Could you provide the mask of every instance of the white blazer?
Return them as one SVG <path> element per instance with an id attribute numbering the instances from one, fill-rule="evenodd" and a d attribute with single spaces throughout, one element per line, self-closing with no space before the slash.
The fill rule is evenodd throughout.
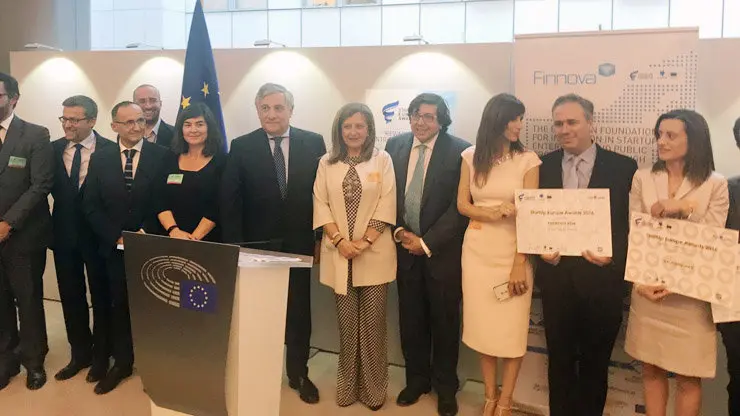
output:
<path id="1" fill-rule="evenodd" d="M 355 166 L 362 185 L 362 192 L 352 236 L 348 235 L 348 220 L 342 185 L 344 179 L 349 170 L 349 166 L 342 162 L 328 164 L 329 154 L 323 156 L 319 163 L 313 194 L 313 228 L 317 229 L 329 223 L 336 223 L 341 236 L 349 240 L 361 240 L 371 219 L 394 225 L 396 220 L 396 191 L 395 176 L 390 155 L 382 150 L 376 150 L 371 159 Z M 396 275 L 396 248 L 391 234 L 392 226 L 387 228 L 372 245 L 352 261 L 353 286 L 357 287 L 383 284 L 393 281 Z M 330 236 L 324 233 L 321 247 L 320 264 L 320 282 L 334 289 L 335 293 L 343 295 L 347 294 L 348 278 L 348 260 L 343 257 L 332 243 Z"/>
<path id="2" fill-rule="evenodd" d="M 729 197 L 727 181 L 722 175 L 715 172 L 704 182 L 700 186 L 695 186 L 685 177 L 677 192 L 674 199 L 690 201 L 694 209 L 690 221 L 717 227 L 725 227 L 729 206 Z M 649 213 L 653 204 L 660 200 L 670 199 L 668 195 L 668 174 L 664 171 L 652 172 L 652 168 L 643 168 L 636 172 L 633 179 L 632 189 L 630 193 L 630 210 L 635 211 Z"/>

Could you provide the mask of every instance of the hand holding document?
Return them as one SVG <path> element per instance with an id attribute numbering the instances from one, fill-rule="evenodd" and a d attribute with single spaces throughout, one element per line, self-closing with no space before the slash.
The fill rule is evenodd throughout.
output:
<path id="1" fill-rule="evenodd" d="M 608 189 L 524 189 L 515 191 L 515 199 L 517 211 L 517 244 L 519 253 L 534 254 L 543 254 L 558 253 L 562 256 L 579 256 L 588 251 L 601 258 L 612 257 L 610 196 Z"/>
<path id="2" fill-rule="evenodd" d="M 736 295 L 736 267 L 738 263 L 738 231 L 729 230 L 681 220 L 656 218 L 647 213 L 633 212 L 631 216 L 629 243 L 625 280 L 649 286 L 664 286 L 668 291 L 708 302 L 728 308 L 732 308 Z"/>

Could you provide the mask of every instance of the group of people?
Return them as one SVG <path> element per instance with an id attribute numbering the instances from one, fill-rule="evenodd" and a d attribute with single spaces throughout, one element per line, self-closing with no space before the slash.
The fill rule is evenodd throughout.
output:
<path id="1" fill-rule="evenodd" d="M 497 94 L 485 105 L 474 146 L 447 131 L 452 122 L 446 102 L 437 94 L 421 93 L 408 106 L 411 132 L 390 139 L 383 150 L 377 149 L 373 112 L 363 103 L 349 103 L 337 111 L 328 154 L 322 136 L 290 125 L 294 96 L 282 86 L 268 82 L 259 89 L 254 101 L 261 128 L 233 140 L 228 156 L 218 123 L 207 106 L 195 103 L 181 110 L 173 127 L 160 120 L 161 99 L 155 86 L 142 85 L 133 92 L 133 101 L 120 102 L 110 111 L 116 140 L 108 140 L 95 133 L 98 106 L 87 96 L 74 96 L 64 100 L 60 119 L 66 136 L 50 143 L 48 129 L 20 120 L 13 112 L 20 95 L 16 80 L 0 73 L 0 390 L 25 366 L 29 390 L 45 384 L 44 358 L 48 350 L 42 296 L 46 247 L 52 248 L 72 360 L 54 378 L 65 381 L 88 367 L 87 380 L 98 394 L 107 393 L 132 374 L 134 362 L 122 245 L 122 231 L 154 233 L 182 239 L 219 242 L 314 256 L 319 265 L 321 283 L 334 290 L 340 341 L 336 403 L 343 407 L 359 402 L 376 411 L 386 403 L 388 380 L 386 309 L 388 284 L 398 284 L 401 344 L 406 365 L 406 384 L 395 403 L 408 407 L 434 389 L 440 416 L 457 415 L 459 340 L 479 353 L 485 392 L 484 416 L 506 416 L 512 413 L 513 394 L 526 347 L 533 287 L 541 288 L 547 346 L 551 415 L 601 415 L 606 401 L 609 361 L 622 320 L 623 300 L 629 288 L 624 279 L 630 210 L 717 226 L 740 227 L 740 179 L 729 182 L 715 173 L 708 124 L 693 110 L 675 110 L 660 116 L 654 129 L 659 160 L 650 168 L 638 170 L 635 160 L 600 147 L 592 138 L 593 103 L 572 93 L 558 98 L 552 106 L 553 129 L 561 149 L 540 157 L 519 141 L 526 106 L 510 94 Z M 716 363 L 715 329 L 708 304 L 669 292 L 665 287 L 633 285 L 625 350 L 642 363 L 647 414 L 666 414 L 669 372 L 677 375 L 676 414 L 699 415 L 702 377 L 713 377 Z M 579 258 L 552 253 L 535 258 L 517 253 L 514 190 L 523 188 L 610 189 L 613 258 L 586 252 Z M 310 270 L 291 269 L 285 341 L 288 382 L 306 404 L 319 402 L 319 391 L 307 375 L 311 329 Z M 740 415 L 740 323 L 719 326 L 728 351 L 730 415 Z M 92 332 L 89 325 L 85 270 L 93 308 Z M 503 286 L 511 297 L 499 301 L 494 291 Z M 47 194 L 54 196 L 50 216 Z M 502 384 L 498 389 L 499 358 Z M 740 130 L 734 135 L 740 148 Z"/>

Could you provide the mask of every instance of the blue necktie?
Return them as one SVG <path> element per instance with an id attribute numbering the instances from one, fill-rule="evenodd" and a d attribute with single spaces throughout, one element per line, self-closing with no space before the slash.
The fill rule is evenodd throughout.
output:
<path id="1" fill-rule="evenodd" d="M 287 192 L 287 180 L 286 175 L 285 158 L 281 146 L 282 140 L 286 137 L 275 137 L 271 139 L 275 140 L 274 141 L 275 147 L 273 155 L 277 178 L 278 184 L 280 191 L 282 199 L 285 199 Z"/>
<path id="2" fill-rule="evenodd" d="M 405 212 L 404 219 L 411 230 L 418 235 L 420 234 L 420 216 L 421 200 L 423 191 L 425 152 L 427 147 L 424 143 L 417 146 L 418 152 L 418 158 L 413 173 L 412 177 L 405 195 Z"/>
<path id="3" fill-rule="evenodd" d="M 133 172 L 133 159 L 137 151 L 138 150 L 132 149 L 123 150 L 126 157 L 124 172 L 124 179 L 127 191 L 131 191 L 133 184 L 134 179 Z"/>
<path id="4" fill-rule="evenodd" d="M 75 150 L 70 171 L 70 183 L 74 186 L 75 190 L 79 190 L 80 180 L 81 156 L 81 148 L 83 147 L 80 143 L 74 144 Z"/>

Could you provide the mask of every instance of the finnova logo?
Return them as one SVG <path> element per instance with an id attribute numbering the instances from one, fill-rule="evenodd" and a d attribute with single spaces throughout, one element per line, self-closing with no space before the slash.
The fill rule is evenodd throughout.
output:
<path id="1" fill-rule="evenodd" d="M 387 124 L 391 123 L 391 122 L 397 110 L 399 105 L 399 101 L 397 99 L 396 101 L 386 104 L 382 109 L 383 116 L 386 123 Z"/>
<path id="2" fill-rule="evenodd" d="M 599 76 L 604 77 L 612 77 L 616 72 L 616 66 L 611 63 L 603 63 L 598 66 L 596 74 L 592 72 L 584 73 L 550 73 L 540 70 L 535 70 L 533 74 L 533 82 L 536 86 L 538 84 L 545 85 L 589 85 L 596 84 Z"/>

